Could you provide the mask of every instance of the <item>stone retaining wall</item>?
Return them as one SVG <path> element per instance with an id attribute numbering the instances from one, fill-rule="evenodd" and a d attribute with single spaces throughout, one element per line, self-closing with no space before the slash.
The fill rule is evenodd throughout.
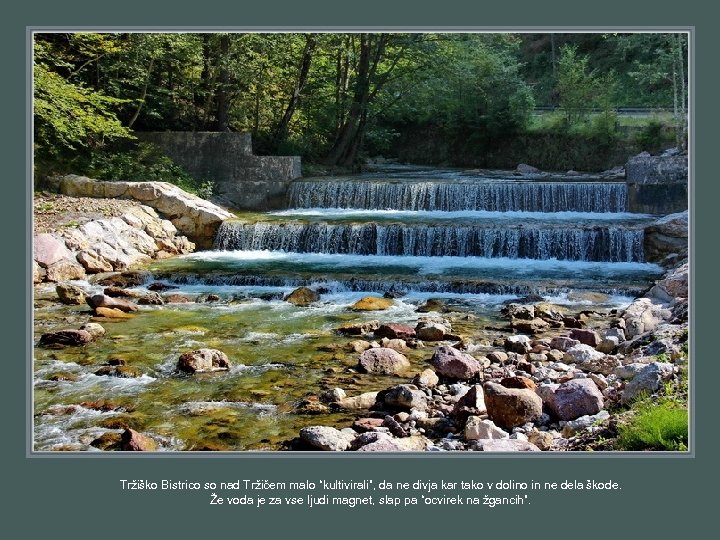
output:
<path id="1" fill-rule="evenodd" d="M 659 156 L 653 156 L 645 152 L 630 159 L 625 166 L 628 189 L 629 211 L 661 215 L 681 212 L 688 209 L 688 156 L 667 154 Z"/>
<path id="2" fill-rule="evenodd" d="M 216 196 L 219 202 L 233 208 L 262 211 L 284 207 L 287 190 L 292 180 L 301 176 L 301 162 L 299 156 L 257 156 L 252 154 L 251 134 L 246 133 L 202 132 L 149 132 L 137 134 L 140 138 L 159 145 L 169 157 L 181 165 L 195 178 L 214 181 L 216 185 Z"/>

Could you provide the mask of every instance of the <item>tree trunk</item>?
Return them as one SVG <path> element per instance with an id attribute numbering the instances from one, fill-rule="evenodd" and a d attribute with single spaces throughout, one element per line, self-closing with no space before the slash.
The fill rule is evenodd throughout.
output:
<path id="1" fill-rule="evenodd" d="M 274 132 L 273 139 L 273 145 L 276 150 L 287 138 L 289 130 L 289 126 L 300 99 L 303 90 L 307 81 L 308 76 L 312 61 L 313 54 L 316 44 L 316 37 L 311 34 L 306 34 L 306 41 L 301 60 L 297 79 L 291 96 L 282 118 L 279 123 Z"/>
<path id="2" fill-rule="evenodd" d="M 146 100 L 148 87 L 155 59 L 154 56 L 151 56 L 146 75 L 138 106 L 128 124 L 128 128 L 132 128 L 133 125 L 137 119 Z"/>
<path id="3" fill-rule="evenodd" d="M 218 86 L 216 92 L 216 130 L 222 132 L 229 130 L 229 89 L 230 75 L 227 66 L 227 59 L 229 51 L 230 41 L 229 35 L 225 34 L 220 37 L 219 64 Z"/>

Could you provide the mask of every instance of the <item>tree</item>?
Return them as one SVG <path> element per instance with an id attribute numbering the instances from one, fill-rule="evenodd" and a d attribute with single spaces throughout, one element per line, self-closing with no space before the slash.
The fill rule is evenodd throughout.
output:
<path id="1" fill-rule="evenodd" d="M 34 125 L 36 164 L 41 165 L 51 162 L 58 163 L 70 161 L 77 156 L 99 148 L 111 140 L 133 138 L 131 131 L 118 120 L 115 109 L 126 101 L 105 95 L 72 80 L 75 73 L 72 62 L 56 52 L 57 47 L 40 35 L 36 35 L 34 42 Z M 100 54 L 97 48 L 95 58 Z"/>
<path id="2" fill-rule="evenodd" d="M 575 46 L 566 45 L 562 47 L 558 67 L 557 91 L 559 95 L 560 105 L 565 116 L 566 122 L 570 125 L 574 125 L 586 119 L 591 109 L 603 102 L 607 108 L 609 95 L 605 81 L 595 71 L 588 68 L 589 57 L 583 55 L 579 55 Z"/>

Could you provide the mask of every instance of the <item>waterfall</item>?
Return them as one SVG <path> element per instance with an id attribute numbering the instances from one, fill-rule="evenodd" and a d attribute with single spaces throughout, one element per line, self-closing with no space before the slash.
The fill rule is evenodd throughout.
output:
<path id="1" fill-rule="evenodd" d="M 559 212 L 566 211 L 589 212 L 625 212 L 627 207 L 627 189 L 625 184 L 620 182 L 500 182 L 496 181 L 465 183 L 421 181 L 412 183 L 400 182 L 358 181 L 339 180 L 335 181 L 296 181 L 291 185 L 288 196 L 288 207 L 293 208 L 341 208 L 456 211 L 465 210 Z"/>
<path id="2" fill-rule="evenodd" d="M 415 256 L 449 256 L 466 257 L 548 259 L 583 261 L 643 262 L 643 230 L 619 226 L 593 227 L 548 227 L 536 226 L 492 227 L 471 225 L 447 226 L 393 223 L 388 224 L 370 223 L 351 224 L 337 223 L 267 222 L 246 223 L 240 222 L 225 222 L 218 231 L 215 248 L 221 250 L 241 250 L 246 251 L 265 250 L 287 252 L 366 255 Z"/>

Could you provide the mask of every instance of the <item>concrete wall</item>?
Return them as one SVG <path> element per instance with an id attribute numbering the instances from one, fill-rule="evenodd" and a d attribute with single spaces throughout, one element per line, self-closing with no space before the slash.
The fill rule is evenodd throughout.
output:
<path id="1" fill-rule="evenodd" d="M 688 159 L 686 155 L 672 155 L 654 156 L 644 153 L 630 159 L 626 165 L 626 182 L 628 186 L 629 211 L 661 215 L 670 214 L 683 211 L 688 209 Z"/>
<path id="2" fill-rule="evenodd" d="M 140 138 L 157 144 L 174 160 L 185 168 L 192 175 L 197 178 L 211 180 L 216 183 L 216 197 L 218 202 L 233 208 L 252 210 L 266 210 L 284 207 L 287 190 L 291 181 L 301 176 L 301 164 L 299 156 L 256 156 L 252 154 L 252 142 L 250 133 L 192 132 L 153 132 L 137 134 Z"/>

